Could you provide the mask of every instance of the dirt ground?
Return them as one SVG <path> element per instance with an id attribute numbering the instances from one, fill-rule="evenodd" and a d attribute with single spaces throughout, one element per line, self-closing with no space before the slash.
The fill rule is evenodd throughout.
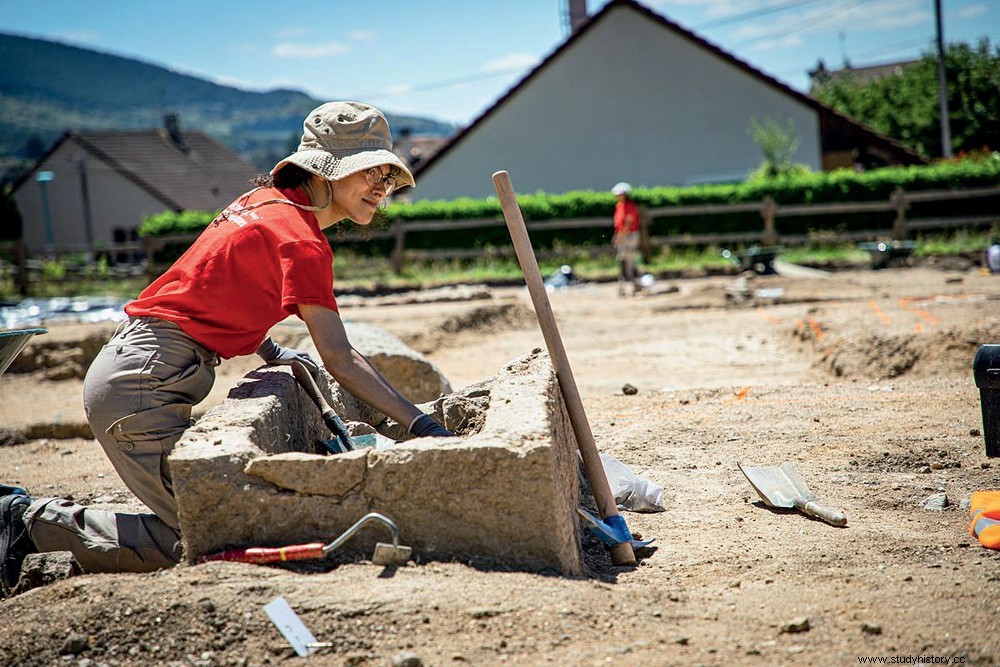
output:
<path id="1" fill-rule="evenodd" d="M 711 277 L 660 281 L 642 297 L 618 298 L 613 284 L 585 285 L 550 296 L 598 445 L 665 489 L 665 513 L 625 515 L 632 531 L 657 540 L 634 567 L 613 567 L 602 547 L 585 537 L 589 576 L 576 578 L 422 561 L 391 571 L 364 561 L 295 570 L 229 563 L 182 566 L 152 574 L 81 575 L 0 600 L 0 665 L 360 665 L 607 665 L 849 665 L 874 657 L 893 663 L 996 664 L 1000 661 L 1000 552 L 986 550 L 969 534 L 966 502 L 974 490 L 1000 489 L 1000 461 L 985 457 L 979 394 L 972 377 L 972 359 L 980 343 L 1000 342 L 1000 280 L 966 264 L 824 274 L 789 267 L 779 276 Z M 0 378 L 0 420 L 10 444 L 0 447 L 0 478 L 38 495 L 59 495 L 114 509 L 137 507 L 92 439 L 71 436 L 83 427 L 80 378 L 38 370 Z M 490 376 L 509 359 L 544 345 L 524 288 L 502 288 L 469 302 L 407 304 L 387 296 L 352 301 L 342 309 L 346 319 L 382 326 L 427 355 L 457 388 Z M 820 500 L 845 512 L 850 522 L 843 529 L 762 504 L 736 464 L 771 465 L 792 461 Z M 333 644 L 299 660 L 262 610 L 281 595 L 319 640 Z M 216 387 L 204 408 L 214 404 L 254 362 L 245 358 L 223 364 Z M 106 326 L 53 327 L 50 340 L 79 340 Z M 949 499 L 944 509 L 926 509 L 921 503 L 940 491 Z M 294 341 L 302 328 L 280 324 L 274 335 Z"/>

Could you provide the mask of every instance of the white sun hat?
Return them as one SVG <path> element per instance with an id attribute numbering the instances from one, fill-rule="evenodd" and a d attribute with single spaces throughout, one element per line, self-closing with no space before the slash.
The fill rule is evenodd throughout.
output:
<path id="1" fill-rule="evenodd" d="M 364 170 L 386 164 L 395 167 L 400 185 L 415 186 L 414 178 L 402 160 L 391 151 L 392 139 L 388 123 L 383 113 L 377 109 L 361 102 L 327 102 L 309 113 L 303 124 L 303 135 L 296 151 L 276 164 L 270 172 L 272 176 L 287 164 L 294 164 L 310 172 L 331 180 L 338 180 Z"/>

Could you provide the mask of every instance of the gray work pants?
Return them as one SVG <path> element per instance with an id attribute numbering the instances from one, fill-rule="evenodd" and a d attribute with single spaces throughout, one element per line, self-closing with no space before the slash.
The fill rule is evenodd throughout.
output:
<path id="1" fill-rule="evenodd" d="M 42 498 L 33 501 L 24 516 L 31 540 L 40 552 L 70 550 L 86 572 L 146 572 L 174 565 L 182 558 L 177 511 L 167 457 L 191 421 L 191 407 L 205 398 L 212 386 L 219 357 L 171 323 L 153 318 L 131 318 L 102 349 L 88 371 L 84 386 L 84 406 L 93 432 L 124 483 L 153 513 L 149 514 L 128 514 L 92 509 L 64 499 Z"/>

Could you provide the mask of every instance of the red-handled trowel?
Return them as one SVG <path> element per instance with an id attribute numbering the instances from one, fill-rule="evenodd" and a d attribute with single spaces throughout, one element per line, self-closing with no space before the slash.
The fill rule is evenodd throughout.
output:
<path id="1" fill-rule="evenodd" d="M 847 517 L 843 512 L 819 504 L 804 481 L 791 463 L 784 463 L 779 467 L 751 467 L 738 463 L 739 467 L 760 497 L 768 506 L 780 508 L 794 508 L 807 515 L 818 518 L 834 526 L 841 527 L 847 525 Z"/>

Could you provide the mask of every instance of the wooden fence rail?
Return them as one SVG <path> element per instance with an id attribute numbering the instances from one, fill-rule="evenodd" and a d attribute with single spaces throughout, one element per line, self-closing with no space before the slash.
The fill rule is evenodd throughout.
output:
<path id="1" fill-rule="evenodd" d="M 911 204 L 979 198 L 1000 197 L 1000 186 L 957 190 L 906 192 L 898 188 L 884 201 L 780 205 L 768 196 L 758 202 L 660 207 L 641 209 L 642 253 L 648 262 L 654 249 L 669 246 L 742 244 L 781 245 L 798 245 L 821 241 L 829 243 L 878 240 L 905 240 L 911 231 L 1000 225 L 1000 206 L 991 206 L 984 214 L 910 219 L 906 215 Z M 500 246 L 488 249 L 406 250 L 406 235 L 415 233 L 497 228 L 506 226 L 503 217 L 492 218 L 403 222 L 397 221 L 387 228 L 374 230 L 360 229 L 343 233 L 334 239 L 351 242 L 393 239 L 394 245 L 390 259 L 395 273 L 401 274 L 406 261 L 473 259 L 485 256 L 513 257 L 513 246 Z M 891 228 L 802 234 L 779 234 L 776 221 L 780 218 L 845 214 L 896 212 Z M 761 215 L 760 229 L 735 232 L 650 236 L 648 231 L 652 221 L 662 218 L 750 213 Z M 115 256 L 120 253 L 137 254 L 150 258 L 157 251 L 171 244 L 190 244 L 198 234 L 145 237 L 137 242 L 90 247 L 79 245 L 53 247 L 46 254 L 55 256 L 81 252 L 103 253 Z M 610 211 L 609 216 L 527 222 L 528 231 L 551 231 L 580 229 L 611 228 Z M 0 243 L 0 252 L 13 257 L 12 263 L 19 285 L 26 290 L 31 261 L 20 242 Z M 558 251 L 542 251 L 540 257 L 557 256 Z M 147 270 L 154 275 L 161 267 L 148 265 Z M 611 252 L 608 247 L 597 251 Z"/>

